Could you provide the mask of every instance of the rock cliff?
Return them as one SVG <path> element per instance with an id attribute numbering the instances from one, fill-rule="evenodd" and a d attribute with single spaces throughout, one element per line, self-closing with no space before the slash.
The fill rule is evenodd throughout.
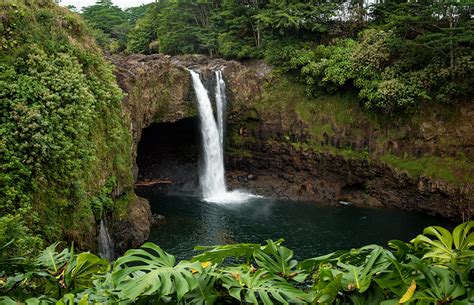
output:
<path id="1" fill-rule="evenodd" d="M 172 122 L 196 116 L 191 82 L 187 68 L 198 70 L 206 81 L 211 84 L 214 70 L 222 69 L 227 83 L 229 102 L 226 143 L 227 181 L 232 188 L 245 188 L 265 196 L 333 203 L 344 201 L 363 206 L 393 207 L 447 217 L 458 220 L 471 218 L 474 212 L 473 185 L 474 106 L 467 105 L 451 110 L 430 108 L 408 119 L 375 117 L 359 109 L 352 95 L 315 98 L 308 98 L 297 81 L 258 61 L 242 63 L 196 56 L 133 55 L 113 58 L 119 83 L 127 93 L 123 108 L 133 136 L 133 149 L 135 157 L 142 130 L 153 123 Z M 136 178 L 138 170 L 135 164 L 134 173 Z"/>

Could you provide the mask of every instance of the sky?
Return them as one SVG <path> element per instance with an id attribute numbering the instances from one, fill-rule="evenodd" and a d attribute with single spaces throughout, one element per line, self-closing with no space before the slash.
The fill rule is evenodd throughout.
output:
<path id="1" fill-rule="evenodd" d="M 148 3 L 154 2 L 154 0 L 113 0 L 112 2 L 116 5 L 122 8 L 125 8 L 137 6 Z M 96 0 L 60 0 L 60 5 L 66 6 L 69 5 L 74 5 L 77 9 L 81 9 L 83 7 L 92 5 L 96 3 Z"/>

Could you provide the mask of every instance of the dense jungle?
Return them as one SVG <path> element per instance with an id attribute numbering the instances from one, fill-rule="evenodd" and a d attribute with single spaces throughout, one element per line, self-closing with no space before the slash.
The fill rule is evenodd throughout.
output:
<path id="1" fill-rule="evenodd" d="M 150 0 L 139 6 L 134 1 L 0 0 L 0 304 L 474 304 L 474 4 L 468 0 Z"/>

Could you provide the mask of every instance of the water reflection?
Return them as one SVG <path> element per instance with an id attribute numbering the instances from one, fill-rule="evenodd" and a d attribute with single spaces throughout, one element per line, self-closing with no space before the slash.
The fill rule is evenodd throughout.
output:
<path id="1" fill-rule="evenodd" d="M 204 202 L 198 198 L 186 196 L 168 196 L 150 191 L 140 194 L 150 200 L 153 212 L 164 215 L 166 219 L 166 223 L 152 229 L 149 240 L 158 244 L 164 249 L 179 258 L 190 258 L 193 254 L 192 249 L 197 245 L 210 245 L 249 242 L 263 243 L 267 239 L 285 238 L 285 246 L 293 249 L 299 259 L 323 254 L 340 249 L 347 249 L 373 243 L 384 245 L 391 239 L 409 240 L 421 232 L 428 225 L 451 225 L 444 220 L 437 218 L 394 210 L 370 209 L 362 209 L 349 206 L 330 207 L 317 205 L 312 203 L 296 202 L 256 198 L 244 203 L 227 205 Z"/>

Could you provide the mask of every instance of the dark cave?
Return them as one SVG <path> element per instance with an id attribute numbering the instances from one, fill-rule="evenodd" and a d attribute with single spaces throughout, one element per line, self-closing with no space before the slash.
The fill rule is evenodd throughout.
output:
<path id="1" fill-rule="evenodd" d="M 138 184 L 147 183 L 151 183 L 148 187 L 158 188 L 166 192 L 189 192 L 194 193 L 198 188 L 198 165 L 200 146 L 199 121 L 197 117 L 185 118 L 173 123 L 155 123 L 144 129 L 137 149 L 137 164 L 139 169 L 138 178 Z"/>

